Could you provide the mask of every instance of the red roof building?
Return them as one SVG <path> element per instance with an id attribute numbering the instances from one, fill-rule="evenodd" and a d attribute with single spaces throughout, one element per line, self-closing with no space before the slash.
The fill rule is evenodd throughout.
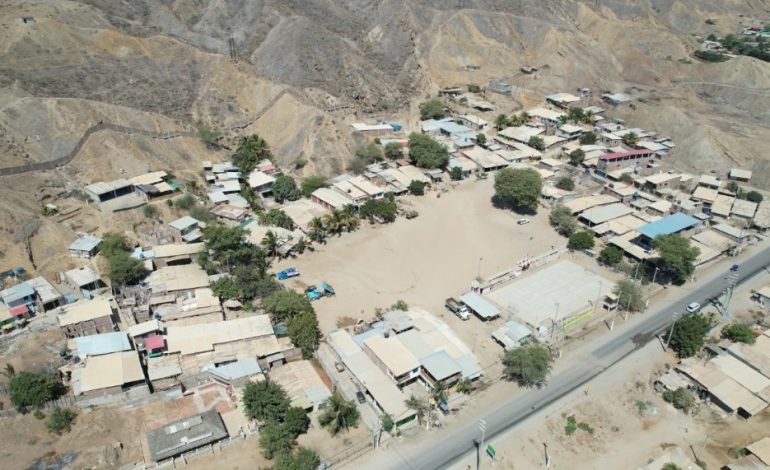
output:
<path id="1" fill-rule="evenodd" d="M 16 317 L 20 317 L 29 313 L 29 309 L 28 309 L 27 305 L 21 305 L 13 307 L 9 309 L 9 311 L 12 316 Z"/>
<path id="2" fill-rule="evenodd" d="M 159 335 L 154 335 L 146 338 L 145 341 L 145 348 L 149 351 L 163 349 L 165 346 L 165 341 L 163 337 Z"/>
<path id="3" fill-rule="evenodd" d="M 597 172 L 605 174 L 618 170 L 629 168 L 633 168 L 636 174 L 645 175 L 650 172 L 647 163 L 655 158 L 656 154 L 652 151 L 647 149 L 639 149 L 626 152 L 612 153 L 605 154 L 600 157 L 596 167 Z"/>

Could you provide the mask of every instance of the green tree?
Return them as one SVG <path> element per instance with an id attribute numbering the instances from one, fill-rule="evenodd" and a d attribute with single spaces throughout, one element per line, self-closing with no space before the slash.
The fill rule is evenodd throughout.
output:
<path id="1" fill-rule="evenodd" d="M 274 323 L 276 323 L 287 320 L 302 313 L 307 313 L 314 314 L 313 308 L 310 302 L 305 295 L 292 290 L 278 290 L 262 300 L 262 305 L 266 312 L 270 314 Z"/>
<path id="2" fill-rule="evenodd" d="M 737 182 L 732 180 L 729 180 L 726 185 L 726 189 L 731 192 L 736 194 L 739 193 L 740 188 Z"/>
<path id="3" fill-rule="evenodd" d="M 570 164 L 577 167 L 581 165 L 585 159 L 585 152 L 581 149 L 576 149 L 569 154 L 569 160 Z"/>
<path id="4" fill-rule="evenodd" d="M 272 189 L 273 196 L 276 202 L 281 203 L 285 200 L 293 201 L 298 199 L 302 196 L 302 192 L 297 186 L 293 178 L 287 175 L 278 175 L 275 179 Z"/>
<path id="5" fill-rule="evenodd" d="M 576 124 L 583 122 L 585 117 L 585 113 L 582 108 L 576 107 L 569 107 L 567 115 L 568 120 Z"/>
<path id="6" fill-rule="evenodd" d="M 207 125 L 201 121 L 198 121 L 197 125 L 198 135 L 202 142 L 210 149 L 219 148 L 219 140 L 221 137 L 221 132 L 215 127 Z"/>
<path id="7" fill-rule="evenodd" d="M 146 217 L 151 219 L 157 217 L 158 213 L 158 210 L 156 206 L 152 205 L 145 205 L 143 208 L 143 215 Z"/>
<path id="8" fill-rule="evenodd" d="M 19 412 L 25 413 L 31 408 L 38 408 L 47 402 L 56 399 L 67 391 L 54 375 L 41 373 L 26 372 L 15 373 L 10 379 L 8 383 L 8 391 L 11 403 Z"/>
<path id="9" fill-rule="evenodd" d="M 395 202 L 383 199 L 371 200 L 367 201 L 360 207 L 359 212 L 360 217 L 368 219 L 372 221 L 376 218 L 380 218 L 383 222 L 388 223 L 395 221 L 397 214 L 397 206 Z"/>
<path id="10" fill-rule="evenodd" d="M 756 340 L 752 330 L 749 326 L 742 324 L 732 324 L 724 327 L 722 330 L 722 337 L 734 342 L 739 342 L 749 344 L 754 344 Z"/>
<path id="11" fill-rule="evenodd" d="M 533 148 L 540 151 L 545 151 L 546 149 L 544 140 L 541 137 L 537 136 L 531 136 L 526 144 Z"/>
<path id="12" fill-rule="evenodd" d="M 746 193 L 745 198 L 747 200 L 758 204 L 758 203 L 762 202 L 763 198 L 762 194 L 755 190 L 753 190 Z"/>
<path id="13" fill-rule="evenodd" d="M 366 145 L 358 147 L 355 152 L 356 157 L 367 165 L 375 162 L 382 161 L 384 157 L 382 147 L 376 143 L 372 141 Z"/>
<path id="14" fill-rule="evenodd" d="M 535 170 L 531 168 L 516 169 L 510 168 L 505 168 L 496 173 L 494 187 L 496 196 L 503 201 L 511 204 L 516 207 L 532 210 L 536 209 L 542 189 L 542 179 L 539 173 Z"/>
<path id="15" fill-rule="evenodd" d="M 695 263 L 700 252 L 699 248 L 691 246 L 690 240 L 677 234 L 661 235 L 653 239 L 653 245 L 657 252 L 658 256 L 656 260 L 658 267 L 666 272 L 674 283 L 678 284 L 682 284 L 691 276 L 695 269 Z"/>
<path id="16" fill-rule="evenodd" d="M 259 162 L 265 159 L 272 159 L 272 154 L 266 141 L 256 134 L 253 134 L 249 136 L 241 138 L 237 149 L 232 159 L 233 165 L 236 166 L 244 177 L 254 170 Z"/>
<path id="17" fill-rule="evenodd" d="M 498 131 L 502 130 L 509 126 L 509 122 L 507 116 L 504 114 L 499 114 L 495 119 L 494 124 L 495 122 L 495 126 Z"/>
<path id="18" fill-rule="evenodd" d="M 318 347 L 320 340 L 320 331 L 316 315 L 311 312 L 304 311 L 293 316 L 289 317 L 287 321 L 288 335 L 294 345 L 301 349 L 305 359 L 311 358 L 313 353 Z"/>
<path id="19" fill-rule="evenodd" d="M 478 133 L 476 136 L 476 143 L 483 146 L 487 141 L 487 139 L 486 135 L 482 133 Z"/>
<path id="20" fill-rule="evenodd" d="M 307 432 L 310 425 L 310 419 L 305 410 L 299 407 L 290 407 L 287 411 L 284 417 L 283 425 L 286 427 L 290 434 L 296 437 Z"/>
<path id="21" fill-rule="evenodd" d="M 260 243 L 260 245 L 267 255 L 276 258 L 279 254 L 279 250 L 280 244 L 278 238 L 276 234 L 273 230 L 268 230 L 263 238 Z"/>
<path id="22" fill-rule="evenodd" d="M 269 422 L 279 423 L 283 421 L 290 408 L 290 402 L 285 392 L 281 386 L 269 379 L 269 376 L 264 380 L 257 382 L 249 382 L 244 389 L 243 394 L 243 400 L 246 416 L 250 419 L 264 423 Z"/>
<path id="23" fill-rule="evenodd" d="M 309 230 L 308 235 L 311 240 L 315 242 L 323 243 L 327 235 L 327 229 L 322 218 L 318 217 L 314 217 L 308 224 L 308 228 Z"/>
<path id="24" fill-rule="evenodd" d="M 568 248 L 574 250 L 589 250 L 593 248 L 595 244 L 594 237 L 592 233 L 586 230 L 582 230 L 575 232 L 569 236 L 568 244 Z"/>
<path id="25" fill-rule="evenodd" d="M 634 182 L 633 176 L 629 173 L 624 173 L 620 176 L 619 181 L 621 182 L 630 185 L 632 185 Z"/>
<path id="26" fill-rule="evenodd" d="M 629 132 L 622 136 L 622 142 L 626 145 L 630 147 L 634 147 L 639 141 L 639 136 L 635 133 L 633 132 Z"/>
<path id="27" fill-rule="evenodd" d="M 680 387 L 673 391 L 669 390 L 664 391 L 663 397 L 666 402 L 671 403 L 676 408 L 681 410 L 686 413 L 694 406 L 696 402 L 693 394 L 690 390 Z"/>
<path id="28" fill-rule="evenodd" d="M 524 111 L 523 111 L 517 115 L 512 115 L 508 120 L 508 126 L 512 126 L 517 127 L 526 125 L 531 119 L 530 115 Z"/>
<path id="29" fill-rule="evenodd" d="M 449 155 L 447 147 L 427 135 L 422 134 L 413 133 L 409 135 L 409 154 L 412 161 L 417 167 L 429 169 L 444 168 L 447 164 L 449 160 Z"/>
<path id="30" fill-rule="evenodd" d="M 332 436 L 336 436 L 341 430 L 347 430 L 352 427 L 357 427 L 360 417 L 359 412 L 356 406 L 353 402 L 345 400 L 342 396 L 335 392 L 332 395 L 323 411 L 318 418 L 320 425 L 328 430 Z"/>
<path id="31" fill-rule="evenodd" d="M 604 247 L 599 254 L 598 260 L 602 264 L 609 266 L 615 266 L 623 260 L 624 254 L 623 250 L 613 245 Z"/>
<path id="32" fill-rule="evenodd" d="M 408 399 L 405 400 L 405 406 L 409 409 L 415 411 L 417 417 L 418 423 L 422 422 L 425 416 L 428 411 L 428 407 L 427 402 L 419 398 L 412 394 Z"/>
<path id="33" fill-rule="evenodd" d="M 317 453 L 309 449 L 300 446 L 294 454 L 286 452 L 279 454 L 270 470 L 313 470 L 318 469 L 321 463 L 320 458 Z"/>
<path id="34" fill-rule="evenodd" d="M 174 204 L 178 209 L 188 211 L 195 206 L 197 202 L 193 194 L 188 193 L 174 200 Z"/>
<path id="35" fill-rule="evenodd" d="M 530 343 L 507 351 L 503 357 L 504 375 L 508 380 L 516 381 L 520 386 L 531 387 L 540 386 L 545 383 L 546 378 L 551 368 L 552 358 L 550 352 L 544 347 L 537 343 Z"/>
<path id="36" fill-rule="evenodd" d="M 99 247 L 101 253 L 108 258 L 118 253 L 125 252 L 129 249 L 127 241 L 124 235 L 113 232 L 107 232 L 101 236 L 102 241 Z"/>
<path id="37" fill-rule="evenodd" d="M 575 187 L 575 182 L 570 176 L 565 176 L 558 179 L 555 186 L 560 189 L 567 191 L 572 191 Z"/>
<path id="38" fill-rule="evenodd" d="M 404 155 L 403 148 L 400 143 L 396 142 L 390 142 L 384 146 L 384 155 L 388 158 L 393 160 L 403 158 Z"/>
<path id="39" fill-rule="evenodd" d="M 196 205 L 189 209 L 189 215 L 195 219 L 201 222 L 209 223 L 215 221 L 215 216 L 205 207 L 200 205 Z"/>
<path id="40" fill-rule="evenodd" d="M 590 131 L 585 133 L 581 136 L 579 141 L 581 145 L 592 145 L 596 144 L 597 140 L 597 136 L 594 132 Z"/>
<path id="41" fill-rule="evenodd" d="M 560 235 L 568 237 L 577 229 L 578 224 L 576 219 L 568 208 L 562 205 L 555 205 L 549 215 L 549 222 Z"/>
<path id="42" fill-rule="evenodd" d="M 216 297 L 221 300 L 236 299 L 242 299 L 242 293 L 237 282 L 231 277 L 223 277 L 218 279 L 210 285 L 210 287 Z"/>
<path id="43" fill-rule="evenodd" d="M 148 272 L 142 261 L 131 257 L 127 252 L 120 252 L 108 258 L 109 262 L 108 276 L 114 285 L 134 285 L 145 278 Z"/>
<path id="44" fill-rule="evenodd" d="M 60 435 L 69 432 L 76 417 L 76 413 L 70 409 L 66 408 L 55 407 L 49 416 L 48 420 L 46 423 L 46 427 L 50 433 Z"/>
<path id="45" fill-rule="evenodd" d="M 703 50 L 696 50 L 693 54 L 695 57 L 707 62 L 711 62 L 716 63 L 728 61 L 729 57 L 724 54 L 715 51 Z"/>
<path id="46" fill-rule="evenodd" d="M 625 310 L 633 312 L 638 312 L 643 310 L 645 306 L 645 302 L 640 285 L 628 279 L 622 279 L 616 283 L 613 289 L 613 293 L 617 296 L 619 307 Z"/>
<path id="47" fill-rule="evenodd" d="M 455 181 L 458 181 L 463 179 L 463 172 L 461 167 L 457 166 L 450 168 L 449 174 L 451 179 Z"/>
<path id="48" fill-rule="evenodd" d="M 289 230 L 294 230 L 296 226 L 292 218 L 281 209 L 270 209 L 269 211 L 259 214 L 259 221 L 261 225 L 275 226 Z"/>
<path id="49" fill-rule="evenodd" d="M 422 103 L 419 107 L 420 115 L 422 120 L 435 119 L 440 119 L 446 116 L 446 105 L 440 100 L 436 99 L 432 99 Z"/>
<path id="50" fill-rule="evenodd" d="M 310 198 L 313 192 L 316 190 L 327 186 L 326 182 L 324 178 L 320 176 L 313 175 L 307 177 L 302 180 L 301 185 L 301 190 L 303 194 L 306 198 Z"/>
<path id="51" fill-rule="evenodd" d="M 391 432 L 395 425 L 395 424 L 392 418 L 389 414 L 385 413 L 380 417 L 382 428 L 382 429 L 387 432 Z"/>
<path id="52" fill-rule="evenodd" d="M 348 165 L 347 170 L 352 173 L 358 175 L 363 173 L 366 169 L 367 163 L 363 160 L 355 156 Z"/>
<path id="53" fill-rule="evenodd" d="M 667 333 L 670 337 L 670 345 L 675 352 L 682 358 L 690 357 L 694 355 L 703 347 L 706 335 L 712 326 L 712 321 L 708 318 L 701 314 L 697 313 L 684 316 L 676 321 L 669 329 Z"/>
<path id="54" fill-rule="evenodd" d="M 268 421 L 260 430 L 260 436 L 259 440 L 263 455 L 268 459 L 272 459 L 277 456 L 285 454 L 290 454 L 293 448 L 296 444 L 296 438 L 286 426 L 277 423 L 273 421 Z"/>
<path id="55" fill-rule="evenodd" d="M 425 194 L 425 188 L 427 185 L 427 183 L 416 180 L 414 180 L 408 185 L 408 190 L 411 195 L 421 196 Z"/>
<path id="56" fill-rule="evenodd" d="M 207 226 L 203 231 L 203 235 L 204 241 L 208 250 L 214 252 L 214 258 L 216 259 L 218 255 L 229 251 L 233 251 L 239 248 L 245 244 L 246 230 L 239 227 L 232 227 L 219 224 Z"/>

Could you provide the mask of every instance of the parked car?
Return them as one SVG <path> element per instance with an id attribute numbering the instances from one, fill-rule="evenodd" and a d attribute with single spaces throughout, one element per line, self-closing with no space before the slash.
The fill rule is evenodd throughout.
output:
<path id="1" fill-rule="evenodd" d="M 518 225 L 524 225 L 530 223 L 530 220 L 526 218 L 521 218 L 523 219 L 519 219 L 517 222 Z"/>
<path id="2" fill-rule="evenodd" d="M 469 320 L 470 316 L 467 306 L 466 306 L 456 299 L 454 298 L 447 298 L 445 302 L 445 306 L 456 315 L 463 320 Z"/>
<path id="3" fill-rule="evenodd" d="M 694 313 L 700 310 L 701 306 L 700 304 L 696 302 L 691 302 L 686 308 L 687 312 L 690 313 Z"/>
<path id="4" fill-rule="evenodd" d="M 290 278 L 299 276 L 300 274 L 298 270 L 296 268 L 290 267 L 277 273 L 276 276 L 278 280 L 285 280 Z"/>
<path id="5" fill-rule="evenodd" d="M 730 271 L 735 272 L 739 270 L 740 266 L 737 264 L 733 264 L 730 269 Z"/>
<path id="6" fill-rule="evenodd" d="M 313 300 L 317 300 L 325 296 L 333 296 L 336 294 L 335 290 L 326 282 L 324 281 L 320 283 L 320 288 L 315 285 L 308 286 L 305 290 L 308 299 Z"/>
<path id="7" fill-rule="evenodd" d="M 356 398 L 359 403 L 365 403 L 366 401 L 366 397 L 364 393 L 360 391 L 357 391 L 356 394 Z"/>

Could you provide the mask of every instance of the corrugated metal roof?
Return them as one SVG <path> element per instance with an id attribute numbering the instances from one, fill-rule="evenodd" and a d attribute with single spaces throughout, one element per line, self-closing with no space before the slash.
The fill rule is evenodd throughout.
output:
<path id="1" fill-rule="evenodd" d="M 35 295 L 35 291 L 31 284 L 27 282 L 21 283 L 6 289 L 0 292 L 0 298 L 4 303 L 9 304 L 13 303 L 26 297 L 31 297 Z"/>
<path id="2" fill-rule="evenodd" d="M 87 336 L 77 337 L 73 340 L 76 346 L 78 356 L 83 357 L 100 355 L 131 350 L 131 346 L 126 332 L 112 332 L 108 333 Z"/>
<path id="3" fill-rule="evenodd" d="M 198 225 L 200 222 L 196 219 L 190 216 L 184 216 L 170 223 L 169 222 L 169 226 L 177 230 L 181 231 L 188 228 L 192 226 Z"/>
<path id="4" fill-rule="evenodd" d="M 257 361 L 257 359 L 253 357 L 249 357 L 238 361 L 218 366 L 211 365 L 204 367 L 203 371 L 207 371 L 226 380 L 234 380 L 261 374 L 263 372 Z"/>
<path id="5" fill-rule="evenodd" d="M 656 236 L 663 235 L 673 234 L 698 225 L 699 221 L 692 217 L 682 213 L 676 213 L 672 215 L 643 226 L 637 229 L 638 232 L 650 238 L 655 238 Z"/>
<path id="6" fill-rule="evenodd" d="M 86 234 L 77 239 L 69 246 L 69 250 L 73 251 L 77 251 L 90 252 L 96 248 L 103 240 L 99 238 L 88 234 Z"/>
<path id="7" fill-rule="evenodd" d="M 460 297 L 460 300 L 464 303 L 482 318 L 489 319 L 499 316 L 500 310 L 495 306 L 474 292 L 468 292 Z"/>
<path id="8" fill-rule="evenodd" d="M 460 366 L 457 363 L 449 354 L 442 350 L 429 355 L 421 360 L 422 367 L 436 380 L 441 381 L 461 372 Z"/>

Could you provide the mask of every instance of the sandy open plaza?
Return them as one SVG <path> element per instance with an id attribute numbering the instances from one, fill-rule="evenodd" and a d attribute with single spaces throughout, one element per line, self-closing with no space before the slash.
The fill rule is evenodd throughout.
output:
<path id="1" fill-rule="evenodd" d="M 542 210 L 535 216 L 525 216 L 532 221 L 525 225 L 517 225 L 518 214 L 494 208 L 492 204 L 493 179 L 479 181 L 469 180 L 437 198 L 435 190 L 422 197 L 408 197 L 403 200 L 419 212 L 419 217 L 412 220 L 400 218 L 393 224 L 371 226 L 365 222 L 358 231 L 331 238 L 313 253 L 306 253 L 295 259 L 284 260 L 275 266 L 276 271 L 292 265 L 301 271 L 301 275 L 287 284 L 297 289 L 325 280 L 335 288 L 337 296 L 313 302 L 324 333 L 338 326 L 340 319 L 371 319 L 376 308 L 386 308 L 399 300 L 422 307 L 447 322 L 470 347 L 476 340 L 483 366 L 486 358 L 483 350 L 487 345 L 494 358 L 503 350 L 493 344 L 489 334 L 502 319 L 485 325 L 474 317 L 464 322 L 450 313 L 444 306 L 445 299 L 468 291 L 472 282 L 479 275 L 484 278 L 514 266 L 523 258 L 548 251 L 552 246 L 563 247 L 566 242 L 548 226 L 547 211 Z"/>
<path id="2" fill-rule="evenodd" d="M 486 294 L 487 298 L 499 306 L 503 312 L 509 313 L 533 327 L 551 328 L 553 322 L 560 323 L 573 317 L 593 310 L 596 304 L 601 305 L 602 297 L 611 291 L 615 283 L 598 274 L 599 267 L 586 268 L 568 260 L 562 260 L 550 264 L 530 274 L 525 273 L 522 277 L 514 280 Z"/>

